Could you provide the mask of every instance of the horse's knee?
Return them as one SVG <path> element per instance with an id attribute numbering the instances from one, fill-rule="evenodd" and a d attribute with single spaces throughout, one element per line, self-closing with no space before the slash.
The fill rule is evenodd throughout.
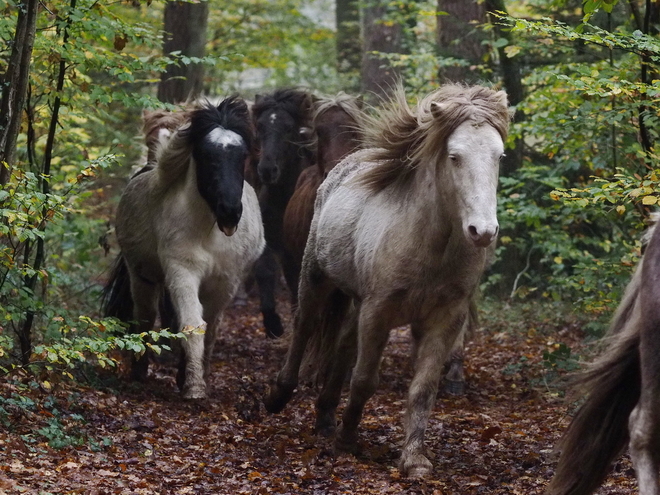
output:
<path id="1" fill-rule="evenodd" d="M 367 374 L 359 375 L 354 374 L 351 380 L 350 389 L 351 399 L 363 403 L 367 401 L 375 392 L 379 384 L 379 378 L 378 373 L 371 373 Z"/>
<path id="2" fill-rule="evenodd" d="M 660 450 L 656 449 L 660 435 L 660 417 L 654 416 L 652 412 L 638 404 L 633 410 L 629 418 L 629 427 L 630 439 L 629 444 L 631 452 L 633 456 L 643 453 L 653 454 L 655 458 L 659 458 Z"/>

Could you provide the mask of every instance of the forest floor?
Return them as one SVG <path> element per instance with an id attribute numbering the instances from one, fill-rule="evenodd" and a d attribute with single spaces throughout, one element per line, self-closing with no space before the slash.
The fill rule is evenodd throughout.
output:
<path id="1" fill-rule="evenodd" d="M 379 390 L 367 404 L 361 425 L 360 454 L 333 454 L 331 442 L 313 433 L 315 390 L 302 385 L 287 408 L 278 415 L 267 415 L 260 401 L 284 358 L 286 343 L 265 338 L 256 300 L 250 299 L 247 306 L 229 308 L 224 327 L 216 345 L 208 399 L 201 402 L 181 401 L 174 381 L 175 369 L 166 363 L 152 365 L 148 382 L 136 385 L 110 378 L 92 388 L 61 383 L 48 391 L 51 408 L 7 408 L 12 422 L 0 431 L 0 493 L 163 494 L 445 494 L 541 494 L 553 473 L 556 457 L 552 449 L 568 422 L 571 403 L 562 397 L 565 373 L 572 366 L 564 349 L 583 350 L 584 337 L 576 325 L 558 326 L 551 317 L 539 321 L 509 309 L 509 321 L 486 313 L 482 318 L 482 326 L 466 349 L 467 390 L 462 398 L 439 393 L 429 424 L 426 442 L 434 468 L 431 478 L 423 481 L 403 479 L 396 467 L 403 435 L 402 424 L 407 387 L 411 377 L 407 329 L 394 329 L 382 364 Z M 617 460 L 612 473 L 597 494 L 635 494 L 634 474 L 627 456 Z M 0 382 L 0 396 L 7 398 L 18 391 L 16 382 Z M 54 449 L 47 441 L 72 439 L 75 445 Z M 43 385 L 18 394 L 26 400 L 43 390 Z"/>

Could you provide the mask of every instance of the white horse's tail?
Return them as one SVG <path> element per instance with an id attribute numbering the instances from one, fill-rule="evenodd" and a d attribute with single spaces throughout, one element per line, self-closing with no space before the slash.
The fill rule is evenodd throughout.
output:
<path id="1" fill-rule="evenodd" d="M 301 375 L 303 380 L 312 382 L 319 386 L 323 384 L 327 374 L 331 370 L 333 358 L 337 355 L 336 349 L 339 344 L 340 338 L 355 339 L 354 335 L 343 335 L 342 331 L 353 331 L 353 329 L 345 328 L 343 324 L 351 303 L 351 299 L 337 289 L 328 298 L 324 308 L 319 308 L 320 321 L 317 326 L 317 330 L 312 334 L 307 344 L 305 355 L 301 367 Z M 354 360 L 356 356 L 353 351 L 351 356 L 342 355 L 344 358 Z"/>

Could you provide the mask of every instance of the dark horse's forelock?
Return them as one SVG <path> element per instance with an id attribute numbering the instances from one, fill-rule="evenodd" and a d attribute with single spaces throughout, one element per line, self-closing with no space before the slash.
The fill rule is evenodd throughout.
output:
<path id="1" fill-rule="evenodd" d="M 253 132 L 249 117 L 249 111 L 246 103 L 240 96 L 234 95 L 223 100 L 217 107 L 209 102 L 207 102 L 190 114 L 190 126 L 185 130 L 191 142 L 195 143 L 207 136 L 211 131 L 219 126 L 239 134 L 243 140 L 248 150 L 252 149 L 253 137 Z"/>
<path id="2" fill-rule="evenodd" d="M 294 88 L 281 88 L 270 94 L 260 97 L 251 108 L 256 122 L 262 113 L 278 109 L 287 113 L 292 117 L 294 121 L 300 125 L 309 125 L 309 122 L 312 105 L 312 99 L 311 94 L 303 90 Z"/>

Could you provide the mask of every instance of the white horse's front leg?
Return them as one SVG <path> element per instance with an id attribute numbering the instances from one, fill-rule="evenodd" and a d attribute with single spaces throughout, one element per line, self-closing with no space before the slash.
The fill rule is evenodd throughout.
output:
<path id="1" fill-rule="evenodd" d="M 436 400 L 436 396 L 445 361 L 461 330 L 466 316 L 466 307 L 460 303 L 436 314 L 433 319 L 414 326 L 413 333 L 418 340 L 415 373 L 409 389 L 405 423 L 405 438 L 399 468 L 406 477 L 425 477 L 431 473 L 432 465 L 424 454 L 424 439 L 430 413 Z"/>
<path id="2" fill-rule="evenodd" d="M 203 316 L 203 308 L 199 298 L 199 290 L 200 282 L 199 277 L 182 267 L 171 267 L 166 276 L 166 282 L 180 325 L 179 330 L 184 333 L 186 338 L 182 342 L 185 359 L 185 378 L 182 391 L 183 399 L 201 399 L 206 397 L 206 384 L 204 378 L 204 349 L 206 326 Z"/>

